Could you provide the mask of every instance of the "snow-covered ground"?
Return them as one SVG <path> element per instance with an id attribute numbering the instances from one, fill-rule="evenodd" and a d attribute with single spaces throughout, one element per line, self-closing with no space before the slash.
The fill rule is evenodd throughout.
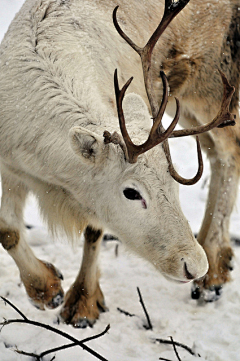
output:
<path id="1" fill-rule="evenodd" d="M 234 270 L 232 274 L 232 282 L 225 286 L 222 298 L 218 302 L 199 305 L 189 297 L 191 285 L 177 285 L 167 281 L 146 262 L 127 252 L 120 243 L 118 250 L 118 257 L 115 253 L 116 242 L 108 242 L 103 244 L 101 252 L 101 285 L 110 311 L 102 315 L 93 329 L 75 329 L 63 324 L 57 325 L 56 320 L 59 309 L 44 312 L 36 309 L 29 303 L 23 287 L 20 282 L 18 271 L 14 263 L 4 250 L 0 247 L 0 295 L 6 297 L 18 307 L 28 318 L 51 325 L 74 336 L 75 338 L 82 339 L 103 331 L 107 325 L 111 325 L 110 331 L 101 338 L 87 344 L 110 361 L 154 361 L 160 358 L 165 358 L 173 361 L 177 359 L 172 347 L 152 342 L 156 338 L 168 339 L 171 335 L 174 340 L 195 348 L 194 349 L 202 358 L 191 356 L 187 351 L 177 348 L 182 361 L 204 360 L 213 361 L 240 361 L 240 248 L 234 247 L 236 257 Z M 63 286 L 66 291 L 77 275 L 82 253 L 82 241 L 73 250 L 64 238 L 53 241 L 39 215 L 35 199 L 30 196 L 25 213 L 26 223 L 34 226 L 28 233 L 30 245 L 39 258 L 47 260 L 55 264 L 64 274 Z M 12 350 L 17 349 L 37 353 L 70 342 L 57 335 L 33 326 L 13 324 L 5 327 L 0 334 L 0 361 L 13 361 L 28 360 L 29 357 L 17 354 Z M 204 211 L 207 192 L 206 180 L 209 175 L 209 166 L 205 159 L 205 170 L 202 179 L 197 185 L 189 187 L 180 187 L 180 196 L 182 207 L 194 232 L 198 231 Z M 193 139 L 183 139 L 171 142 L 173 157 L 182 175 L 189 176 L 193 175 L 196 169 L 196 147 Z M 12 18 L 24 0 L 0 0 L 0 40 L 1 40 Z M 79 347 L 57 352 L 55 361 L 92 361 L 94 357 Z M 147 330 L 143 327 L 145 319 L 136 288 L 140 288 L 153 325 L 153 331 Z M 0 301 L 0 320 L 19 317 L 14 310 Z M 240 200 L 238 198 L 231 222 L 231 232 L 240 236 L 238 225 Z M 118 311 L 118 307 L 136 315 L 136 317 L 128 317 Z M 51 360 L 54 354 L 46 356 L 45 360 Z"/>

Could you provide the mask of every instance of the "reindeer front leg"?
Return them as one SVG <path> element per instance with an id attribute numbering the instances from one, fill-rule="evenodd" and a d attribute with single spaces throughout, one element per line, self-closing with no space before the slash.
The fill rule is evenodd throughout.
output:
<path id="1" fill-rule="evenodd" d="M 214 301 L 220 297 L 222 285 L 230 280 L 230 272 L 232 269 L 232 264 L 233 252 L 230 244 L 229 227 L 230 216 L 236 199 L 238 187 L 239 175 L 239 167 L 236 161 L 237 157 L 230 155 L 226 157 L 227 147 L 224 158 L 218 155 L 210 155 L 211 169 L 212 173 L 208 198 L 205 215 L 200 232 L 198 236 L 198 241 L 203 247 L 207 255 L 209 263 L 209 270 L 206 276 L 202 280 L 195 282 L 195 287 L 192 293 L 192 297 L 197 299 L 202 295 L 206 301 Z M 232 140 L 229 136 L 228 141 L 234 145 L 235 140 Z"/>
<path id="2" fill-rule="evenodd" d="M 47 262 L 39 260 L 34 254 L 25 239 L 25 228 L 23 220 L 23 209 L 28 191 L 27 187 L 19 180 L 16 178 L 2 165 L 1 169 L 2 185 L 2 198 L 0 214 L 0 242 L 4 248 L 14 260 L 19 269 L 21 279 L 25 287 L 27 293 L 32 303 L 38 308 L 42 310 L 46 307 L 50 308 L 54 308 L 60 305 L 63 301 L 63 291 L 61 285 L 62 275 L 53 265 Z"/>
<path id="3" fill-rule="evenodd" d="M 88 225 L 84 234 L 85 237 L 84 250 L 81 268 L 79 273 L 75 281 L 67 293 L 64 305 L 61 311 L 61 317 L 66 324 L 71 324 L 75 327 L 83 328 L 88 326 L 92 326 L 99 317 L 100 312 L 105 312 L 107 309 L 104 301 L 104 297 L 99 285 L 99 273 L 97 265 L 97 260 L 99 252 L 103 233 L 102 230 L 97 230 Z"/>

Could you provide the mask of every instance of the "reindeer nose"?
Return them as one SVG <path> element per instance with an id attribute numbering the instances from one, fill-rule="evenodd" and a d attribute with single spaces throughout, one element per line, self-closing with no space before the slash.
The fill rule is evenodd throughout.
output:
<path id="1" fill-rule="evenodd" d="M 186 262 L 184 262 L 184 270 L 185 276 L 188 280 L 192 280 L 196 278 L 188 271 Z"/>

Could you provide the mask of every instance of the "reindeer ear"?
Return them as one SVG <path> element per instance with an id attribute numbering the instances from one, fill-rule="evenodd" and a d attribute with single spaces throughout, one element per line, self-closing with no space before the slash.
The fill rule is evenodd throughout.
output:
<path id="1" fill-rule="evenodd" d="M 77 126 L 74 127 L 69 130 L 69 138 L 70 144 L 74 153 L 83 158 L 84 161 L 95 163 L 100 156 L 101 156 L 103 149 L 103 138 L 100 137 L 93 132 L 81 127 Z"/>

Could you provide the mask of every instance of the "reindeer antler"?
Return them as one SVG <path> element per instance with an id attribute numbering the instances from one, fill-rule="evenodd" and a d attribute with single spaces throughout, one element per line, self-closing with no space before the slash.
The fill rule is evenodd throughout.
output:
<path id="1" fill-rule="evenodd" d="M 158 112 L 158 105 L 156 101 L 153 96 L 153 90 L 151 72 L 151 63 L 152 53 L 155 46 L 160 37 L 166 28 L 173 19 L 187 4 L 191 0 L 184 0 L 176 2 L 175 3 L 170 0 L 165 0 L 165 5 L 164 14 L 161 21 L 158 26 L 148 41 L 146 45 L 142 48 L 136 45 L 123 31 L 119 25 L 116 16 L 117 11 L 120 6 L 116 6 L 113 12 L 113 22 L 116 29 L 121 37 L 138 53 L 141 58 L 144 78 L 145 86 L 151 109 L 153 117 L 154 119 Z"/>
<path id="2" fill-rule="evenodd" d="M 201 126 L 197 126 L 189 129 L 184 129 L 172 132 L 169 138 L 200 134 L 208 131 L 216 127 L 221 128 L 228 126 L 232 126 L 236 124 L 235 121 L 236 115 L 229 113 L 229 107 L 235 88 L 230 85 L 224 73 L 218 70 L 222 78 L 223 85 L 224 89 L 223 94 L 221 106 L 219 111 L 216 117 L 210 122 L 206 124 Z"/>
<path id="3" fill-rule="evenodd" d="M 162 142 L 170 136 L 176 125 L 179 119 L 180 113 L 180 109 L 179 102 L 176 98 L 177 111 L 173 121 L 167 129 L 167 130 L 162 133 L 159 132 L 159 126 L 161 122 L 167 102 L 168 95 L 167 92 L 167 87 L 166 89 L 161 106 L 155 119 L 148 138 L 142 145 L 135 145 L 132 141 L 127 131 L 125 121 L 124 115 L 122 107 L 122 103 L 125 93 L 131 82 L 133 78 L 130 78 L 120 91 L 119 87 L 117 74 L 117 70 L 115 70 L 114 79 L 115 91 L 117 106 L 120 127 L 123 138 L 126 146 L 125 151 L 125 156 L 127 161 L 131 163 L 135 163 L 137 161 L 137 157 L 141 154 L 152 148 L 156 145 Z M 164 73 L 161 73 L 163 81 L 167 81 Z"/>
<path id="4" fill-rule="evenodd" d="M 224 74 L 220 71 L 224 87 L 224 93 L 220 111 L 214 119 L 206 125 L 183 130 L 173 131 L 179 119 L 180 113 L 180 107 L 178 99 L 176 98 L 177 109 L 175 117 L 167 130 L 164 129 L 161 122 L 168 100 L 168 83 L 165 74 L 161 71 L 161 76 L 163 84 L 163 97 L 160 108 L 153 94 L 153 83 L 151 73 L 151 60 L 153 50 L 158 40 L 163 32 L 172 20 L 187 4 L 191 0 L 183 0 L 176 2 L 169 0 L 165 0 L 165 6 L 163 18 L 155 31 L 150 38 L 146 45 L 142 48 L 138 46 L 123 32 L 118 23 L 116 16 L 118 5 L 113 12 L 113 22 L 118 32 L 121 36 L 139 55 L 141 59 L 145 86 L 153 118 L 153 125 L 148 138 L 146 142 L 141 145 L 135 145 L 131 140 L 127 131 L 122 107 L 122 103 L 125 93 L 133 78 L 130 78 L 120 91 L 117 76 L 117 71 L 115 71 L 114 79 L 116 100 L 120 127 L 124 142 L 124 145 L 116 132 L 111 136 L 109 132 L 104 132 L 105 142 L 112 142 L 120 144 L 124 151 L 126 160 L 132 163 L 136 162 L 138 156 L 158 144 L 162 142 L 164 151 L 169 165 L 169 172 L 175 180 L 182 184 L 188 185 L 195 184 L 202 176 L 203 166 L 200 143 L 197 136 L 197 143 L 198 161 L 199 165 L 197 173 L 192 179 L 186 179 L 180 176 L 173 167 L 168 143 L 167 139 L 173 137 L 177 137 L 200 134 L 216 127 L 223 127 L 235 124 L 235 116 L 229 112 L 229 105 L 235 89 L 230 86 Z"/>

